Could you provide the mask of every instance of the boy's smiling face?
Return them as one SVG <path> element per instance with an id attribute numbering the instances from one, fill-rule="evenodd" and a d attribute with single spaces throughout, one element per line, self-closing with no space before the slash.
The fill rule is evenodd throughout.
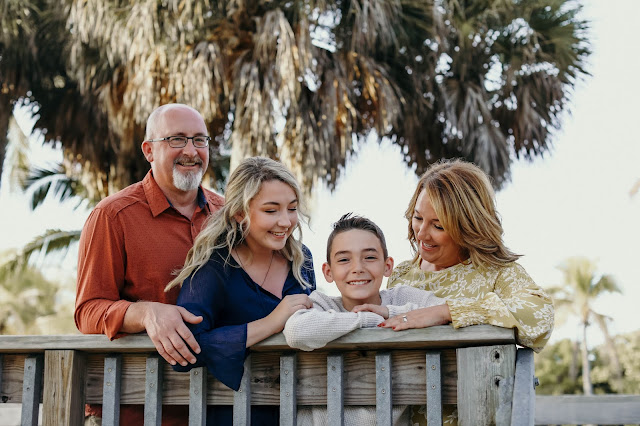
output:
<path id="1" fill-rule="evenodd" d="M 380 305 L 381 301 L 379 291 L 384 276 L 390 276 L 393 266 L 393 259 L 389 257 L 385 259 L 380 241 L 376 235 L 371 232 L 359 229 L 352 229 L 335 235 L 331 246 L 330 263 L 324 263 L 322 269 L 327 282 L 335 282 L 342 296 L 343 306 L 349 311 L 355 306 L 367 303 Z"/>

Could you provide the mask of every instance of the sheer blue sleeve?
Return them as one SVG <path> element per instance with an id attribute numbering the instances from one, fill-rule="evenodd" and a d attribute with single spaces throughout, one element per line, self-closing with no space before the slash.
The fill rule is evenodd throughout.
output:
<path id="1" fill-rule="evenodd" d="M 210 260 L 206 265 L 185 281 L 180 292 L 177 303 L 195 315 L 203 316 L 203 321 L 198 324 L 187 324 L 202 349 L 200 354 L 194 354 L 197 359 L 197 363 L 183 367 L 179 365 L 174 366 L 175 371 L 186 371 L 199 366 L 206 366 L 211 374 L 231 389 L 238 390 L 244 370 L 244 362 L 247 352 L 246 346 L 247 330 L 247 323 L 221 326 L 219 317 L 226 299 L 225 283 L 230 279 L 224 273 L 224 267 Z"/>
<path id="2" fill-rule="evenodd" d="M 315 274 L 312 255 L 309 249 L 305 245 L 304 244 L 302 248 L 305 260 L 302 267 L 301 274 L 307 281 L 312 286 L 307 293 L 308 295 L 316 289 L 316 283 Z"/>

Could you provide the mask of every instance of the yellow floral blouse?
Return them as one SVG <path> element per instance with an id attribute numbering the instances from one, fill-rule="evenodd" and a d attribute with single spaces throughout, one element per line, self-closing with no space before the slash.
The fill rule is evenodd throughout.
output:
<path id="1" fill-rule="evenodd" d="M 516 328 L 516 338 L 518 343 L 539 352 L 550 338 L 554 322 L 554 310 L 551 298 L 537 285 L 520 265 L 514 262 L 502 267 L 490 266 L 479 270 L 469 260 L 440 271 L 430 272 L 420 270 L 418 262 L 405 261 L 395 268 L 388 281 L 388 288 L 398 285 L 407 285 L 434 292 L 436 296 L 446 299 L 450 310 L 454 329 L 478 324 L 488 324 L 508 328 Z"/>
<path id="2" fill-rule="evenodd" d="M 550 338 L 554 323 L 554 310 L 552 300 L 542 288 L 538 287 L 520 264 L 514 262 L 502 267 L 490 266 L 481 269 L 474 266 L 471 261 L 466 261 L 440 271 L 428 272 L 420 269 L 419 262 L 407 261 L 400 263 L 394 270 L 388 281 L 388 288 L 398 285 L 407 285 L 434 292 L 436 296 L 446 299 L 449 307 L 454 328 L 480 324 L 488 324 L 508 328 L 515 328 L 517 343 L 539 352 Z M 457 424 L 457 414 L 453 406 L 444 406 L 444 424 Z M 413 409 L 412 424 L 426 424 L 424 413 L 425 407 L 415 407 Z"/>

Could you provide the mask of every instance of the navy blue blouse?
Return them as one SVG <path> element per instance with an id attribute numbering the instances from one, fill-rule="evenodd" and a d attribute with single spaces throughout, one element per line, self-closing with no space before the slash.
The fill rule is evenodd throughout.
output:
<path id="1" fill-rule="evenodd" d="M 187 324 L 201 347 L 201 354 L 196 354 L 197 362 L 184 367 L 177 365 L 173 368 L 178 371 L 187 371 L 195 367 L 206 366 L 211 374 L 231 389 L 238 391 L 244 370 L 244 361 L 249 352 L 246 347 L 247 323 L 267 317 L 282 300 L 255 283 L 228 253 L 227 249 L 214 252 L 208 262 L 199 270 L 184 282 L 176 304 L 182 306 L 190 312 L 203 317 L 203 321 L 198 324 Z M 305 260 L 302 270 L 302 275 L 313 287 L 309 289 L 304 289 L 290 271 L 284 283 L 282 297 L 292 294 L 309 294 L 314 290 L 316 285 L 311 254 L 307 247 L 303 246 Z M 227 257 L 229 263 L 225 264 Z"/>

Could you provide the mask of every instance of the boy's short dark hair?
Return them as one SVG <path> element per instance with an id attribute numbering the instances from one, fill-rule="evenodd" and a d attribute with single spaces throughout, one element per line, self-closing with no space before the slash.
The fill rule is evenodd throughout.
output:
<path id="1" fill-rule="evenodd" d="M 338 221 L 333 224 L 333 228 L 328 238 L 327 245 L 327 262 L 330 263 L 330 258 L 333 241 L 338 234 L 354 229 L 367 231 L 373 233 L 380 241 L 383 252 L 384 258 L 388 259 L 388 251 L 384 235 L 381 229 L 371 220 L 361 216 L 354 215 L 350 212 L 342 216 Z"/>

